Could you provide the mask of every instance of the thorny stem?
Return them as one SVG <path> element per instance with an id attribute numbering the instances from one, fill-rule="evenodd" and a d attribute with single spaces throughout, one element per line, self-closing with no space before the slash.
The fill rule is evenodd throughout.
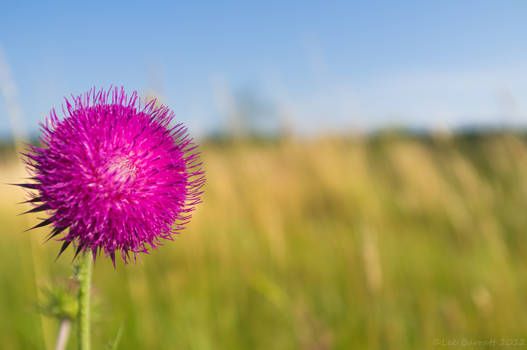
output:
<path id="1" fill-rule="evenodd" d="M 90 350 L 90 289 L 92 269 L 92 256 L 88 253 L 84 253 L 79 258 L 76 275 L 77 280 L 79 285 L 78 296 L 77 332 L 78 348 L 80 350 Z"/>

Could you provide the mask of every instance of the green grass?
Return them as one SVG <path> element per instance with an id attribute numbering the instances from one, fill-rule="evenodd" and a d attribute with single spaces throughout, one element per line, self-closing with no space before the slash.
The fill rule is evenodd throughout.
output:
<path id="1" fill-rule="evenodd" d="M 124 326 L 119 349 L 420 349 L 433 348 L 436 339 L 496 340 L 527 337 L 527 143 L 517 135 L 507 134 L 473 138 L 439 136 L 425 139 L 391 135 L 373 139 L 325 139 L 271 143 L 205 144 L 203 150 L 208 180 L 204 202 L 195 213 L 194 220 L 180 236 L 134 265 L 119 265 L 115 271 L 110 262 L 100 258 L 94 268 L 94 295 L 98 304 L 93 329 L 93 349 L 101 349 L 113 340 L 122 322 Z M 13 204 L 23 198 L 20 190 L 3 186 L 0 201 L 0 339 L 1 349 L 53 349 L 58 322 L 39 315 L 36 308 L 40 288 L 56 283 L 70 284 L 72 251 L 54 263 L 59 242 L 42 244 L 46 229 L 22 233 L 36 218 L 15 216 L 25 208 Z M 12 182 L 24 176 L 22 167 L 13 160 L 1 163 L 0 172 L 2 182 Z M 70 338 L 69 349 L 75 349 L 75 337 Z"/>

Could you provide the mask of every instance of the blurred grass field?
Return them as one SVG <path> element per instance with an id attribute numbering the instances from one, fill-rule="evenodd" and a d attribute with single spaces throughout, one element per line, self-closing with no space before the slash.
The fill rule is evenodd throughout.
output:
<path id="1" fill-rule="evenodd" d="M 204 143 L 202 150 L 208 180 L 203 204 L 199 206 L 189 227 L 173 241 L 132 265 L 119 264 L 115 271 L 108 260 L 97 260 L 94 275 L 94 293 L 99 305 L 93 328 L 93 349 L 102 349 L 114 336 L 122 322 L 125 328 L 119 349 L 436 349 L 438 341 L 457 339 L 477 340 L 527 339 L 527 141 L 520 135 L 506 133 L 477 136 L 439 136 L 421 137 L 398 135 L 347 138 L 337 137 L 271 142 Z M 53 349 L 58 323 L 38 314 L 35 306 L 43 288 L 54 283 L 67 283 L 71 272 L 71 250 L 55 263 L 59 242 L 43 243 L 47 229 L 21 233 L 36 222 L 36 216 L 15 216 L 26 208 L 15 204 L 23 199 L 23 190 L 2 184 L 0 210 L 0 343 L 2 349 Z M 19 182 L 25 171 L 14 155 L 4 155 L 0 160 L 1 183 Z M 69 349 L 75 349 L 75 336 L 70 337 Z"/>

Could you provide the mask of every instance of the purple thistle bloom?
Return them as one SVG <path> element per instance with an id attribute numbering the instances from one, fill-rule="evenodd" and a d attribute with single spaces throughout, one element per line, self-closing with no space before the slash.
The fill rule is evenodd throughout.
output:
<path id="1" fill-rule="evenodd" d="M 25 213 L 47 211 L 51 216 L 32 228 L 51 224 L 53 229 L 48 238 L 58 237 L 63 243 L 59 255 L 72 243 L 76 248 L 75 257 L 81 252 L 92 251 L 94 258 L 101 250 L 115 262 L 115 252 L 119 250 L 125 263 L 139 252 L 148 253 L 148 246 L 155 247 L 161 244 L 161 239 L 172 239 L 172 235 L 178 233 L 190 219 L 192 209 L 200 202 L 201 188 L 205 181 L 196 147 L 182 124 L 170 126 L 175 114 L 164 106 L 156 107 L 154 99 L 142 107 L 136 91 L 129 98 L 123 89 L 114 88 L 107 91 L 94 89 L 83 95 L 71 98 L 63 108 L 64 119 L 59 120 L 54 109 L 41 127 L 44 136 L 40 139 L 43 147 L 30 146 L 24 160 L 35 183 L 19 185 L 39 192 L 28 200 L 37 206 Z"/>

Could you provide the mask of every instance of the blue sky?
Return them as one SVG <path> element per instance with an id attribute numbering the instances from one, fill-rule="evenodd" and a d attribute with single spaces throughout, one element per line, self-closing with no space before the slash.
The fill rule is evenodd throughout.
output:
<path id="1" fill-rule="evenodd" d="M 18 104 L 23 120 L 22 127 L 32 134 L 51 107 L 60 106 L 65 95 L 82 93 L 93 86 L 124 85 L 128 90 L 155 91 L 197 134 L 208 132 L 224 124 L 233 107 L 232 96 L 241 90 L 256 91 L 299 130 L 369 129 L 381 126 L 405 125 L 412 127 L 448 128 L 466 125 L 525 125 L 527 120 L 527 48 L 526 1 L 442 1 L 396 2 L 391 1 L 301 2 L 272 1 L 258 2 L 128 2 L 108 1 L 31 3 L 10 1 L 0 3 L 0 47 L 3 65 L 4 96 L 0 96 L 0 133 L 8 133 L 12 129 L 8 116 L 9 105 Z M 16 88 L 10 99 L 5 96 L 5 84 Z"/>

